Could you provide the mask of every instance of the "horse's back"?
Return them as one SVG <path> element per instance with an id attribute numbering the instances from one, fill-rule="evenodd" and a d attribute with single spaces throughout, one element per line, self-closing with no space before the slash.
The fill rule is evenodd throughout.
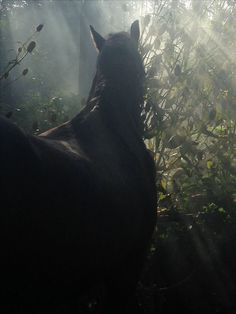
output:
<path id="1" fill-rule="evenodd" d="M 74 291 L 78 292 L 79 285 L 83 285 L 83 277 L 88 276 L 89 271 L 95 273 L 95 269 L 101 267 L 90 257 L 95 245 L 92 227 L 96 227 L 91 221 L 91 209 L 93 203 L 96 212 L 96 201 L 91 199 L 95 196 L 91 171 L 87 161 L 81 156 L 73 153 L 67 149 L 63 150 L 63 145 L 39 137 L 27 136 L 15 125 L 4 118 L 0 118 L 0 192 L 1 196 L 0 217 L 0 232 L 1 246 L 0 259 L 1 271 L 0 296 L 1 312 L 14 313 L 14 304 L 36 303 L 45 298 L 54 296 L 66 298 Z M 65 286 L 67 287 L 68 295 L 66 296 Z M 26 299 L 31 297 L 31 301 Z M 42 302 L 47 303 L 46 299 Z"/>
<path id="2" fill-rule="evenodd" d="M 9 197 L 9 200 L 19 203 L 21 198 L 22 192 L 24 189 L 24 182 L 27 182 L 27 178 L 33 177 L 33 170 L 35 166 L 36 160 L 36 156 L 33 151 L 28 138 L 18 127 L 4 118 L 0 118 L 0 157 L 1 179 L 1 192 L 2 196 Z M 10 207 L 9 202 L 6 206 Z"/>
<path id="3" fill-rule="evenodd" d="M 108 282 L 112 286 L 124 291 L 123 282 L 135 282 L 142 264 L 147 242 L 150 237 L 150 227 L 155 221 L 155 201 L 152 197 L 154 184 L 152 174 L 151 160 L 141 144 L 139 153 L 131 151 L 121 142 L 120 138 L 109 131 L 97 109 L 86 117 L 80 117 L 76 122 L 76 128 L 69 122 L 39 137 L 27 136 L 14 125 L 4 119 L 0 119 L 0 147 L 1 187 L 4 192 L 3 198 L 8 204 L 5 208 L 1 208 L 2 236 L 6 239 L 4 252 L 7 260 L 1 262 L 6 269 L 6 281 L 12 267 L 13 271 L 9 286 L 15 286 L 15 289 L 32 298 L 38 293 L 42 296 L 48 295 L 65 298 L 86 286 L 98 282 Z M 134 158 L 142 152 L 142 166 L 139 158 Z M 66 296 L 65 287 L 67 287 L 68 295 Z M 25 287 L 20 289 L 22 282 Z M 33 285 L 33 290 L 28 289 Z"/>

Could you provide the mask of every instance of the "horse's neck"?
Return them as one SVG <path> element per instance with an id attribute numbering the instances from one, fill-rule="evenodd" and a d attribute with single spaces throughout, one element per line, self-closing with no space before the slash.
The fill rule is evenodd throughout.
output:
<path id="1" fill-rule="evenodd" d="M 62 125 L 54 129 L 52 129 L 42 134 L 44 137 L 55 140 L 70 142 L 77 140 L 82 144 L 84 134 L 87 134 L 89 129 L 92 130 L 96 130 L 94 134 L 98 134 L 101 132 L 107 132 L 121 143 L 126 146 L 129 151 L 136 152 L 139 156 L 144 147 L 140 130 L 140 115 L 135 110 L 138 105 L 138 96 L 131 90 L 118 89 L 115 87 L 104 85 L 100 92 L 91 94 L 87 104 L 78 115 L 69 122 Z M 95 108 L 99 109 L 94 111 Z"/>
<path id="2" fill-rule="evenodd" d="M 102 118 L 105 124 L 107 125 L 109 132 L 113 133 L 115 137 L 119 137 L 119 139 L 127 148 L 130 151 L 137 154 L 140 158 L 141 153 L 145 146 L 142 139 L 142 134 L 140 130 L 141 120 L 140 116 L 138 113 L 138 96 L 130 90 L 119 89 L 111 88 L 108 86 L 101 95 L 101 98 L 99 104 L 100 109 Z"/>
<path id="3" fill-rule="evenodd" d="M 140 128 L 141 124 L 141 119 L 139 109 L 140 103 L 140 98 L 137 92 L 133 87 L 116 85 L 106 85 L 103 90 L 101 94 L 100 102 L 99 106 L 101 109 L 102 113 L 110 127 L 118 132 L 126 135 L 131 134 L 142 137 Z"/>

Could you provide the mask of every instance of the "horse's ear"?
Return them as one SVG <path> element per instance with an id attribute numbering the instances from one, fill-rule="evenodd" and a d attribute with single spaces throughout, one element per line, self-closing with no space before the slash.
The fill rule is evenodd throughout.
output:
<path id="1" fill-rule="evenodd" d="M 99 52 L 100 52 L 105 42 L 105 39 L 97 32 L 95 30 L 93 27 L 93 26 L 90 25 L 90 29 L 91 33 L 95 46 Z"/>
<path id="2" fill-rule="evenodd" d="M 140 36 L 139 21 L 137 20 L 133 22 L 131 26 L 130 33 L 132 39 L 138 44 L 139 38 Z"/>

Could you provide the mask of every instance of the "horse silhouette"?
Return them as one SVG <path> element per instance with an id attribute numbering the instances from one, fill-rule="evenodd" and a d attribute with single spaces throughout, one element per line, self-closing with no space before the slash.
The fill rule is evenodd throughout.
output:
<path id="1" fill-rule="evenodd" d="M 109 310 L 121 306 L 135 290 L 144 262 L 156 219 L 156 196 L 154 163 L 143 141 L 143 124 L 141 116 L 143 97 L 144 70 L 141 58 L 138 52 L 139 24 L 136 20 L 131 26 L 130 34 L 123 32 L 110 34 L 106 40 L 90 26 L 92 36 L 98 52 L 97 69 L 86 106 L 71 120 L 38 136 L 26 135 L 16 126 L 4 118 L 0 118 L 0 192 L 1 198 L 0 221 L 0 313 L 36 313 L 40 309 L 39 313 L 47 313 L 50 304 L 70 303 L 93 287 L 102 287 L 106 296 L 104 312 L 115 313 Z"/>

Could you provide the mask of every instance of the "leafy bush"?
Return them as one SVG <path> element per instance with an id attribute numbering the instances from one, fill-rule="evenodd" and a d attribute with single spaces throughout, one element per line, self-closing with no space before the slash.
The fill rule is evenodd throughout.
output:
<path id="1" fill-rule="evenodd" d="M 196 213 L 202 211 L 212 203 L 217 207 L 229 211 L 234 211 L 236 202 L 236 125 L 235 121 L 236 113 L 236 96 L 233 83 L 236 78 L 233 47 L 236 43 L 236 39 L 233 30 L 236 26 L 234 16 L 236 9 L 234 2 L 220 1 L 192 1 L 188 3 L 181 1 L 160 1 L 158 5 L 152 5 L 151 13 L 143 18 L 142 46 L 141 50 L 145 62 L 147 73 L 146 100 L 144 109 L 147 114 L 146 125 L 147 146 L 153 151 L 158 172 L 159 200 L 160 209 L 165 208 L 174 208 L 180 211 Z"/>
<path id="2" fill-rule="evenodd" d="M 149 266 L 143 282 L 147 281 L 155 300 L 164 300 L 162 305 L 163 313 L 179 311 L 198 313 L 202 311 L 208 313 L 234 313 L 236 307 L 234 298 L 235 284 L 236 197 L 236 95 L 234 85 L 236 79 L 235 52 L 236 37 L 234 31 L 235 25 L 236 4 L 232 1 L 183 1 L 160 1 L 150 6 L 150 13 L 143 18 L 142 44 L 140 48 L 145 62 L 147 77 L 144 111 L 146 115 L 146 144 L 153 153 L 157 170 L 158 200 L 158 209 L 160 216 L 150 254 Z M 157 308 L 149 312 L 156 312 Z"/>

